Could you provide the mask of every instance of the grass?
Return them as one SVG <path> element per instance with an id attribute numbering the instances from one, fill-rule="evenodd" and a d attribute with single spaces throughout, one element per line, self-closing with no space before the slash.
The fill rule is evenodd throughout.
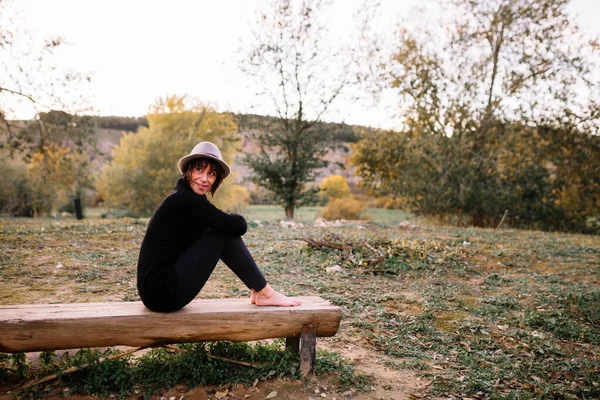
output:
<path id="1" fill-rule="evenodd" d="M 307 211 L 304 228 L 286 230 L 275 223 L 254 224 L 244 238 L 272 285 L 292 295 L 320 295 L 343 308 L 342 324 L 336 337 L 321 340 L 319 348 L 333 348 L 341 354 L 321 352 L 317 361 L 320 372 L 338 371 L 340 392 L 352 380 L 367 388 L 369 378 L 353 376 L 348 365 L 339 365 L 339 357 L 351 359 L 356 350 L 370 352 L 379 367 L 420 376 L 427 385 L 409 391 L 417 397 L 521 399 L 526 398 L 600 398 L 600 244 L 599 237 L 529 231 L 472 229 L 423 225 L 415 231 L 399 230 L 396 223 L 406 218 L 399 212 L 382 212 L 377 223 L 351 223 L 342 227 L 318 228 L 310 226 L 315 210 Z M 80 221 L 69 219 L 0 219 L 0 304 L 136 300 L 135 267 L 138 251 L 148 219 L 99 218 Z M 218 267 L 201 297 L 218 298 L 247 296 L 247 291 L 226 267 Z M 314 249 L 298 238 L 304 236 L 351 243 L 350 251 Z M 272 207 L 251 207 L 245 213 L 249 220 L 277 221 L 279 213 Z M 383 254 L 383 262 L 369 264 L 376 254 Z M 326 268 L 337 265 L 343 269 L 332 275 Z"/>
<path id="2" fill-rule="evenodd" d="M 246 208 L 242 214 L 249 220 L 253 221 L 257 220 L 264 221 L 276 221 L 285 220 L 285 212 L 283 207 L 268 205 L 251 205 Z M 371 221 L 378 223 L 398 223 L 413 218 L 410 213 L 400 210 L 394 210 L 370 208 L 366 212 L 369 216 Z M 294 218 L 295 222 L 307 223 L 311 223 L 318 218 L 323 207 L 300 207 L 295 209 Z"/>

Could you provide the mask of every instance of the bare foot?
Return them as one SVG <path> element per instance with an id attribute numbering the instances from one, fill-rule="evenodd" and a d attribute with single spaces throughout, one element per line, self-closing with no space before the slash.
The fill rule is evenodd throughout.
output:
<path id="1" fill-rule="evenodd" d="M 252 304 L 256 304 L 256 299 L 258 294 L 257 293 L 254 289 L 251 289 L 250 303 Z"/>
<path id="2" fill-rule="evenodd" d="M 262 290 L 256 293 L 255 304 L 258 306 L 298 306 L 302 304 L 300 300 L 288 297 L 278 292 L 273 289 L 268 285 Z"/>

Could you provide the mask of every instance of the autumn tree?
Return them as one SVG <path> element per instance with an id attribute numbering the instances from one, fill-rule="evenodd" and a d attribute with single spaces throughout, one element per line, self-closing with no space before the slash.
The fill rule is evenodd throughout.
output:
<path id="1" fill-rule="evenodd" d="M 517 226 L 533 226 L 548 229 L 569 229 L 571 225 L 586 231 L 582 209 L 591 216 L 600 214 L 600 209 L 581 199 L 569 203 L 576 208 L 567 213 L 565 202 L 557 199 L 557 193 L 569 192 L 556 177 L 566 174 L 579 183 L 575 169 L 589 177 L 589 169 L 600 172 L 598 164 L 595 160 L 599 117 L 598 92 L 596 43 L 587 41 L 568 17 L 565 0 L 452 0 L 442 30 L 403 27 L 399 33 L 399 47 L 385 69 L 386 82 L 400 94 L 405 126 L 404 132 L 381 132 L 360 142 L 354 149 L 353 161 L 365 185 L 374 192 L 401 196 L 411 199 L 413 210 L 428 215 L 453 216 L 475 225 L 494 226 L 505 216 Z M 587 179 L 585 189 L 582 182 L 572 193 L 597 193 L 598 183 Z M 571 157 L 573 165 L 567 167 L 556 148 L 558 142 Z M 581 143 L 586 143 L 589 149 L 581 153 Z M 420 26 L 435 27 L 441 25 L 430 23 Z"/>
<path id="2" fill-rule="evenodd" d="M 202 141 L 211 141 L 219 147 L 225 160 L 231 165 L 235 156 L 237 139 L 237 124 L 231 115 L 218 113 L 209 107 L 197 104 L 186 104 L 186 98 L 173 96 L 161 100 L 154 105 L 150 113 L 146 116 L 149 126 L 139 128 L 137 132 L 125 134 L 112 151 L 112 160 L 103 166 L 98 184 L 99 191 L 108 206 L 124 209 L 137 214 L 151 214 L 161 201 L 173 188 L 179 175 L 176 165 L 178 159 L 189 153 L 196 144 Z M 231 209 L 245 201 L 247 195 L 242 188 L 232 183 L 233 178 L 226 179 L 215 197 L 217 204 L 225 208 Z"/>
<path id="3" fill-rule="evenodd" d="M 56 154 L 68 155 L 68 163 L 73 171 L 84 172 L 89 162 L 89 156 L 95 151 L 95 139 L 92 118 L 84 116 L 76 116 L 78 112 L 89 111 L 87 95 L 89 77 L 67 69 L 57 62 L 56 57 L 67 44 L 61 37 L 53 37 L 40 41 L 36 39 L 17 12 L 17 3 L 9 0 L 0 0 L 0 59 L 2 66 L 0 77 L 0 167 L 6 175 L 1 180 L 12 183 L 10 187 L 2 185 L 0 196 L 0 209 L 15 215 L 30 215 L 32 210 L 37 212 L 54 211 L 58 206 L 55 201 L 71 201 L 63 195 L 68 192 L 78 197 L 86 187 L 81 184 L 87 181 L 85 176 L 65 175 L 61 169 L 64 164 L 57 165 Z M 23 174 L 24 168 L 13 168 L 24 163 L 43 174 L 45 182 L 55 182 L 60 185 L 54 194 L 47 184 L 43 189 L 36 186 L 37 174 Z M 62 187 L 64 176 L 71 176 L 73 181 Z M 15 120 L 32 116 L 31 120 Z"/>
<path id="4" fill-rule="evenodd" d="M 268 126 L 255 127 L 251 134 L 260 147 L 260 152 L 246 156 L 245 163 L 254 171 L 253 182 L 273 192 L 274 196 L 285 208 L 286 217 L 290 219 L 294 217 L 294 209 L 313 200 L 319 189 L 306 184 L 313 182 L 319 169 L 327 166 L 324 156 L 332 145 L 333 132 L 318 124 L 337 102 L 363 80 L 368 53 L 373 50 L 369 45 L 367 32 L 373 16 L 373 6 L 362 7 L 358 15 L 360 20 L 354 32 L 347 36 L 357 39 L 333 40 L 328 26 L 331 18 L 329 4 L 322 0 L 310 1 L 273 0 L 257 17 L 242 51 L 241 70 L 258 86 L 260 98 L 267 100 L 266 110 L 276 117 Z"/>

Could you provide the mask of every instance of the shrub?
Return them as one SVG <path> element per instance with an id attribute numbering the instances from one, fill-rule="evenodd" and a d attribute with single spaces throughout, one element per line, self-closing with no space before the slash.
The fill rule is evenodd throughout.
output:
<path id="1" fill-rule="evenodd" d="M 31 196 L 27 186 L 26 175 L 27 166 L 24 161 L 9 159 L 7 156 L 4 160 L 0 160 L 0 186 L 3 190 L 0 190 L 0 213 L 7 213 L 13 216 L 31 216 L 33 212 L 31 205 Z"/>
<path id="2" fill-rule="evenodd" d="M 344 198 L 331 200 L 321 212 L 320 216 L 328 220 L 345 219 L 355 219 L 368 218 L 368 216 L 362 214 L 366 211 L 366 204 L 363 202 L 353 197 L 346 197 Z"/>
<path id="3" fill-rule="evenodd" d="M 349 187 L 345 178 L 340 175 L 333 175 L 324 179 L 320 185 L 319 188 L 323 196 L 329 201 L 336 199 L 340 199 L 348 197 L 350 195 L 350 191 Z"/>
<path id="4" fill-rule="evenodd" d="M 398 209 L 402 210 L 408 208 L 408 204 L 404 198 L 395 197 L 387 196 L 381 196 L 383 197 L 378 197 L 371 200 L 370 203 L 371 206 L 376 208 L 393 209 Z"/>

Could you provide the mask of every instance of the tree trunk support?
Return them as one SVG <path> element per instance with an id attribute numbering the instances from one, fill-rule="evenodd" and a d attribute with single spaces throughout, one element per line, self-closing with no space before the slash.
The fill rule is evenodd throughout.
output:
<path id="1" fill-rule="evenodd" d="M 304 324 L 301 336 L 300 359 L 300 370 L 302 377 L 306 377 L 310 374 L 314 372 L 316 353 L 316 336 L 317 324 L 313 322 L 309 324 Z"/>

